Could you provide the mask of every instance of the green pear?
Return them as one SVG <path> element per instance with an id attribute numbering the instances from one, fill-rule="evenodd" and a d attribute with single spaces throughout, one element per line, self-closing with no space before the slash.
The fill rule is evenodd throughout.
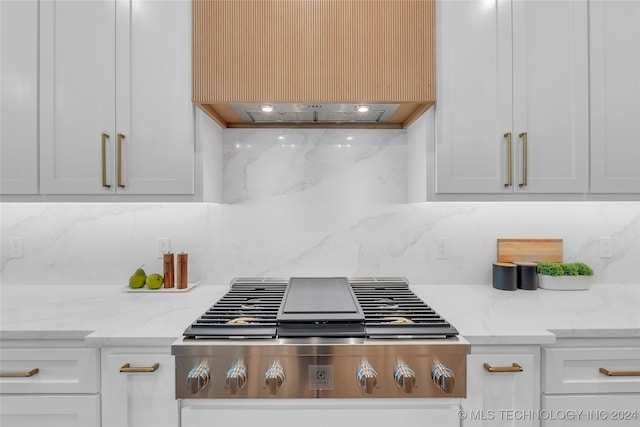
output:
<path id="1" fill-rule="evenodd" d="M 146 277 L 146 284 L 149 289 L 158 289 L 162 287 L 164 279 L 162 274 L 154 273 Z"/>
<path id="2" fill-rule="evenodd" d="M 146 273 L 144 271 L 141 266 L 140 268 L 136 270 L 134 274 L 129 278 L 129 286 L 136 289 L 141 288 L 145 285 L 147 277 Z"/>

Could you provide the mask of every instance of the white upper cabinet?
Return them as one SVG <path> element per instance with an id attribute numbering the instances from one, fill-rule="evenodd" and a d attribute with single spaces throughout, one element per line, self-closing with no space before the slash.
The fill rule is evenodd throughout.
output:
<path id="1" fill-rule="evenodd" d="M 38 50 L 38 2 L 34 0 L 0 1 L 0 173 L 0 194 L 34 194 L 38 192 Z"/>
<path id="2" fill-rule="evenodd" d="M 40 135 L 41 193 L 47 194 L 192 194 L 194 190 L 194 158 L 193 111 L 190 92 L 191 73 L 190 38 L 191 25 L 190 2 L 180 1 L 145 2 L 127 0 L 100 0 L 83 2 L 59 0 L 51 0 L 40 3 Z"/>
<path id="3" fill-rule="evenodd" d="M 116 119 L 117 133 L 122 135 L 122 172 L 117 172 L 126 186 L 118 188 L 117 192 L 132 194 L 192 194 L 194 190 L 194 129 L 193 106 L 191 100 L 191 1 L 151 1 L 117 0 L 116 60 Z"/>
<path id="4" fill-rule="evenodd" d="M 640 193 L 640 1 L 613 1 L 595 0 L 589 2 L 590 44 L 591 138 L 591 193 Z"/>
<path id="5" fill-rule="evenodd" d="M 583 193 L 588 191 L 588 24 L 586 0 L 548 1 L 483 0 L 479 1 L 439 1 L 437 5 L 437 24 L 436 193 Z"/>
<path id="6" fill-rule="evenodd" d="M 90 194 L 113 191 L 115 186 L 103 187 L 102 181 L 113 184 L 113 174 L 109 173 L 113 165 L 113 147 L 115 140 L 115 1 L 91 1 L 85 2 L 63 1 L 43 1 L 40 6 L 40 91 L 40 126 L 41 192 L 47 194 Z M 100 144 L 104 133 L 104 145 Z"/>

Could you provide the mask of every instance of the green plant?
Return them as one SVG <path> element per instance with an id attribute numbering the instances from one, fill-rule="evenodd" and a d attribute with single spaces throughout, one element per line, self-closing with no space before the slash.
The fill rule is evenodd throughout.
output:
<path id="1" fill-rule="evenodd" d="M 556 263 L 548 262 L 542 262 L 538 264 L 537 269 L 538 274 L 552 276 L 560 276 L 564 275 L 564 271 L 560 264 Z"/>
<path id="2" fill-rule="evenodd" d="M 538 274 L 550 276 L 593 276 L 593 271 L 590 267 L 583 263 L 564 263 L 542 262 L 538 264 L 537 269 Z"/>
<path id="3" fill-rule="evenodd" d="M 578 276 L 579 274 L 579 270 L 577 266 L 574 264 L 568 263 L 566 264 L 560 264 L 563 270 L 565 276 Z"/>
<path id="4" fill-rule="evenodd" d="M 583 263 L 575 263 L 576 267 L 577 265 L 579 275 L 586 276 L 592 276 L 594 273 L 592 269 L 587 265 Z"/>

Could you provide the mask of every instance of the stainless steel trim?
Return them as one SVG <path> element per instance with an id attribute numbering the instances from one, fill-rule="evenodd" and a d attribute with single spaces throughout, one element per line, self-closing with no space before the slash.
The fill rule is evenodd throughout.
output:
<path id="1" fill-rule="evenodd" d="M 410 398 L 441 397 L 466 397 L 466 358 L 470 351 L 470 344 L 460 337 L 443 340 L 397 340 L 382 342 L 378 340 L 349 339 L 328 341 L 324 339 L 268 340 L 200 340 L 186 339 L 172 345 L 172 354 L 176 356 L 176 399 L 278 398 Z M 246 366 L 246 384 L 233 395 L 226 384 L 226 370 L 240 359 Z M 452 392 L 448 393 L 432 381 L 431 367 L 439 361 L 457 376 Z M 204 365 L 209 367 L 210 377 L 208 384 L 192 394 L 184 381 L 193 370 Z M 415 371 L 415 383 L 410 394 L 397 385 L 395 375 L 399 359 Z M 327 367 L 333 378 L 327 378 L 329 389 L 313 389 L 310 384 L 310 367 Z M 378 374 L 376 387 L 362 388 L 357 375 L 364 362 L 368 363 Z M 266 377 L 267 372 L 276 362 L 288 381 L 282 383 L 275 394 Z"/>

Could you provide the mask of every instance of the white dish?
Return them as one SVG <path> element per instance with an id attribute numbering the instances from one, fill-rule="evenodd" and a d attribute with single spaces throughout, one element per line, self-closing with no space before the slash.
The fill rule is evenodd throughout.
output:
<path id="1" fill-rule="evenodd" d="M 162 287 L 158 289 L 150 289 L 146 287 L 138 288 L 132 288 L 128 286 L 124 287 L 125 292 L 138 293 L 182 293 L 187 292 L 199 285 L 200 281 L 192 283 L 188 283 L 187 288 L 179 289 L 174 286 L 173 288 L 166 288 Z"/>
<path id="2" fill-rule="evenodd" d="M 538 284 L 539 288 L 550 290 L 564 290 L 568 291 L 577 290 L 586 290 L 590 289 L 592 276 L 557 276 L 539 275 L 539 279 Z"/>

